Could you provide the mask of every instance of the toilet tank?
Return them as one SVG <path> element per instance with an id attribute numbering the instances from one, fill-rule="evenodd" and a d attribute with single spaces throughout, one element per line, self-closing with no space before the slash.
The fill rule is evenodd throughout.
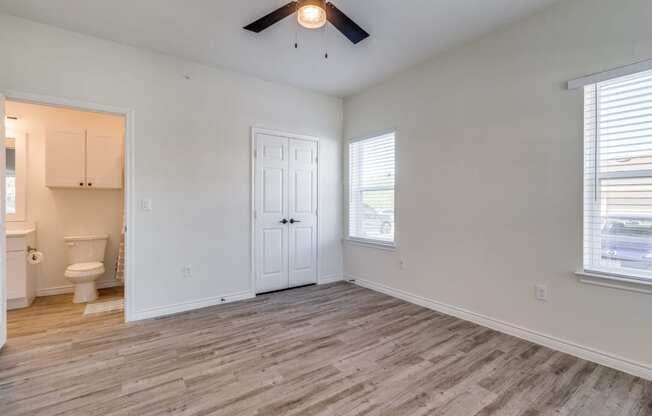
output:
<path id="1" fill-rule="evenodd" d="M 90 235 L 86 236 L 72 236 L 64 237 L 64 240 L 67 246 L 68 256 L 68 264 L 95 262 L 104 262 L 105 252 L 109 236 L 107 235 Z"/>

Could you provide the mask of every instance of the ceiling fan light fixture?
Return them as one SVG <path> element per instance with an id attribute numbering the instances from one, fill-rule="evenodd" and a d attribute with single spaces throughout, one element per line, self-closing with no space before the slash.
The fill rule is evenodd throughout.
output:
<path id="1" fill-rule="evenodd" d="M 325 27 L 326 23 L 330 23 L 355 45 L 370 36 L 367 32 L 328 0 L 292 0 L 283 6 L 260 18 L 246 26 L 242 29 L 256 33 L 260 32 L 292 15 L 297 14 L 298 25 L 310 29 L 316 29 Z"/>
<path id="2" fill-rule="evenodd" d="M 298 3 L 297 15 L 298 23 L 302 26 L 309 29 L 317 29 L 323 27 L 327 21 L 327 15 L 325 7 L 325 1 L 321 0 L 303 0 Z"/>

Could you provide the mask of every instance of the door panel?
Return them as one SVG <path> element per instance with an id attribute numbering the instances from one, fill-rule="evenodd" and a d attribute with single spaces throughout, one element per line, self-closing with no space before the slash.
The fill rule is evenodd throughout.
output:
<path id="1" fill-rule="evenodd" d="M 284 192 L 284 177 L 286 174 L 286 170 L 281 168 L 270 168 L 272 167 L 263 169 L 263 204 L 262 211 L 266 214 L 275 214 L 280 217 L 282 217 L 284 213 L 283 200 Z"/>
<path id="2" fill-rule="evenodd" d="M 255 229 L 254 233 L 255 241 L 255 284 L 257 293 L 289 288 L 288 265 L 288 226 L 280 222 L 287 217 L 288 211 L 288 139 L 264 134 L 258 134 L 255 139 L 256 152 L 255 177 Z"/>
<path id="3" fill-rule="evenodd" d="M 311 271 L 313 264 L 312 254 L 314 249 L 313 244 L 313 227 L 307 226 L 295 225 L 293 234 L 294 238 L 293 252 L 294 258 L 293 271 Z"/>
<path id="4" fill-rule="evenodd" d="M 263 229 L 263 241 L 262 252 L 264 261 L 263 266 L 262 273 L 267 276 L 278 274 L 283 272 L 283 251 L 284 239 L 283 232 L 277 228 Z"/>
<path id="5" fill-rule="evenodd" d="M 295 182 L 294 184 L 295 194 L 293 212 L 298 215 L 299 213 L 304 214 L 309 214 L 314 210 L 312 194 L 313 190 L 312 184 L 313 180 L 313 172 L 309 170 L 296 170 L 294 177 Z"/>
<path id="6" fill-rule="evenodd" d="M 313 141 L 296 140 L 292 139 L 289 143 L 290 156 L 289 165 L 290 186 L 289 191 L 289 218 L 297 222 L 289 225 L 290 250 L 289 255 L 289 280 L 290 286 L 296 286 L 317 283 L 317 143 Z"/>

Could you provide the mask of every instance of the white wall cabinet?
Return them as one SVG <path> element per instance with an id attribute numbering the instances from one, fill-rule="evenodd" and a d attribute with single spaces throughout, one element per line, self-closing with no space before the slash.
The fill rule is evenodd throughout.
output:
<path id="1" fill-rule="evenodd" d="M 104 134 L 88 130 L 50 131 L 46 139 L 46 186 L 51 187 L 81 188 L 88 189 L 121 189 L 123 181 L 122 146 L 122 141 L 121 137 Z"/>

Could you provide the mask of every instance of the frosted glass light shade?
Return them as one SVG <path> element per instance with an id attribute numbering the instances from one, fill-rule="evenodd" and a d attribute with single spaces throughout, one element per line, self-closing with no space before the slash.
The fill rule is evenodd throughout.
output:
<path id="1" fill-rule="evenodd" d="M 306 2 L 300 6 L 297 12 L 297 16 L 299 24 L 304 27 L 310 29 L 315 29 L 323 27 L 327 21 L 327 17 L 325 9 L 320 4 L 320 2 Z"/>

